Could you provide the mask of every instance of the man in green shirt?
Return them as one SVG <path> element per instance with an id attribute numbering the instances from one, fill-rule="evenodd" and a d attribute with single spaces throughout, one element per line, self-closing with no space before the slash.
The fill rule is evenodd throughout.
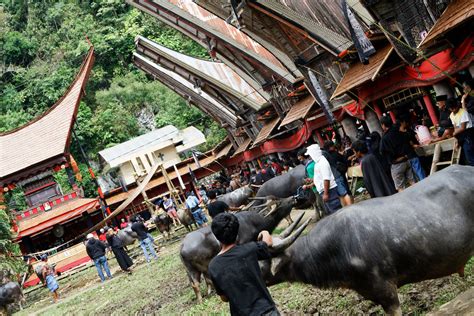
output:
<path id="1" fill-rule="evenodd" d="M 305 166 L 305 171 L 306 177 L 304 180 L 305 185 L 303 185 L 302 189 L 306 190 L 311 188 L 315 194 L 316 193 L 317 193 L 314 183 L 314 167 L 315 163 L 312 159 L 305 155 L 307 149 L 303 149 L 298 152 L 297 157 L 300 162 Z"/>

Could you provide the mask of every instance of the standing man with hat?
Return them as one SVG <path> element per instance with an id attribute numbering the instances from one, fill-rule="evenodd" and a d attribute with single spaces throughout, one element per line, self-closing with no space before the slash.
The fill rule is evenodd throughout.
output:
<path id="1" fill-rule="evenodd" d="M 453 135 L 454 128 L 452 123 L 450 117 L 451 112 L 447 109 L 446 105 L 446 101 L 448 97 L 447 95 L 440 95 L 436 96 L 436 100 L 438 108 L 440 113 L 439 118 L 439 124 L 437 127 L 437 137 L 431 140 L 431 142 L 437 142 L 446 139 L 451 138 Z"/>
<path id="2" fill-rule="evenodd" d="M 107 275 L 108 279 L 113 279 L 108 265 L 107 260 L 105 253 L 107 246 L 101 241 L 96 239 L 93 234 L 89 233 L 86 238 L 87 238 L 86 249 L 88 256 L 93 260 L 102 283 L 106 280 L 102 270 L 103 269 Z"/>

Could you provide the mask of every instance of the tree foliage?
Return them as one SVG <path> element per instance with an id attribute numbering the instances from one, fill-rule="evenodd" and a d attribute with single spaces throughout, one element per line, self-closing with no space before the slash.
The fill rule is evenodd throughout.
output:
<path id="1" fill-rule="evenodd" d="M 79 139 L 86 149 L 90 159 L 95 159 L 98 151 L 160 126 L 171 124 L 184 127 L 199 119 L 200 126 L 206 134 L 212 130 L 219 135 L 223 135 L 211 120 L 195 109 L 190 109 L 181 98 L 158 82 L 148 78 L 131 64 L 131 57 L 134 50 L 134 40 L 137 35 L 143 35 L 180 52 L 203 58 L 208 54 L 201 46 L 151 17 L 133 8 L 121 0 L 92 0 L 79 2 L 63 1 L 13 1 L 5 3 L 1 42 L 2 52 L 1 59 L 4 66 L 13 65 L 13 70 L 4 72 L 0 78 L 1 89 L 0 102 L 0 131 L 6 131 L 22 125 L 46 110 L 58 100 L 72 81 L 89 47 L 85 37 L 95 46 L 96 60 L 79 112 L 75 129 Z M 207 147 L 215 145 L 216 140 L 214 132 Z M 178 115 L 168 115 L 170 106 Z M 78 147 L 73 143 L 72 150 L 76 155 Z"/>
<path id="2" fill-rule="evenodd" d="M 13 235 L 10 229 L 11 214 L 8 210 L 4 210 L 0 208 L 0 283 L 4 277 L 12 278 L 17 273 L 25 272 L 26 268 L 25 264 L 21 259 L 21 257 L 16 257 L 21 254 L 18 244 L 15 244 L 12 240 Z"/>

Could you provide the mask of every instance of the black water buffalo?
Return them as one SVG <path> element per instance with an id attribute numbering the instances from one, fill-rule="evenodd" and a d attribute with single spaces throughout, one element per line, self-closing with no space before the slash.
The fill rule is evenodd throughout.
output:
<path id="1" fill-rule="evenodd" d="M 278 198 L 283 198 L 295 196 L 299 193 L 298 191 L 302 186 L 306 177 L 305 166 L 303 165 L 299 165 L 286 173 L 273 178 L 261 185 L 256 194 L 255 198 L 263 198 L 269 196 L 274 196 Z M 305 190 L 303 196 L 299 196 L 297 205 L 295 207 L 300 209 L 305 208 L 316 207 L 321 209 L 316 212 L 317 218 L 318 220 L 320 216 L 318 211 L 322 211 L 321 205 L 322 205 L 319 196 L 315 195 L 312 190 Z M 259 205 L 261 202 L 256 201 L 255 205 Z"/>
<path id="2" fill-rule="evenodd" d="M 121 239 L 124 244 L 124 246 L 127 246 L 132 244 L 136 241 L 134 240 L 138 240 L 138 235 L 131 229 L 131 225 L 128 226 L 122 229 L 117 232 L 117 236 Z"/>
<path id="3" fill-rule="evenodd" d="M 195 292 L 198 301 L 202 300 L 201 292 L 199 286 L 202 274 L 207 284 L 208 294 L 210 293 L 211 285 L 207 272 L 209 263 L 217 254 L 220 250 L 220 244 L 212 233 L 209 225 L 187 234 L 183 240 L 180 250 L 180 255 L 187 272 L 191 285 Z M 266 215 L 253 211 L 243 211 L 235 214 L 239 220 L 239 227 L 238 242 L 243 243 L 255 240 L 260 232 L 263 230 L 273 231 L 282 219 L 290 213 L 295 203 L 295 199 L 293 197 L 276 201 Z"/>
<path id="4" fill-rule="evenodd" d="M 8 305 L 12 304 L 19 303 L 21 309 L 21 304 L 20 304 L 23 299 L 23 294 L 21 288 L 19 284 L 15 282 L 7 282 L 7 283 L 0 286 L 0 314 L 6 313 L 4 314 L 7 315 L 8 313 L 7 309 Z"/>
<path id="5" fill-rule="evenodd" d="M 245 205 L 249 203 L 249 198 L 253 196 L 254 194 L 253 190 L 248 186 L 244 186 L 242 187 L 237 189 L 229 193 L 224 194 L 217 197 L 217 200 L 225 202 L 225 203 L 231 207 L 239 207 L 243 205 Z"/>
<path id="6" fill-rule="evenodd" d="M 465 264 L 474 253 L 474 168 L 467 166 L 451 166 L 431 176 L 400 193 L 387 197 L 372 199 L 355 204 L 325 218 L 318 222 L 308 235 L 299 238 L 293 245 L 264 264 L 262 268 L 264 277 L 269 285 L 287 281 L 292 282 L 301 282 L 324 288 L 337 287 L 353 289 L 363 296 L 381 305 L 387 313 L 400 315 L 401 311 L 397 292 L 397 288 L 405 284 L 446 276 L 457 272 L 462 273 Z"/>
<path id="7" fill-rule="evenodd" d="M 179 208 L 177 211 L 178 217 L 181 223 L 189 232 L 193 230 L 193 223 L 197 228 L 197 225 L 195 221 L 193 216 L 189 210 L 185 208 Z"/>
<path id="8" fill-rule="evenodd" d="M 154 217 L 153 220 L 155 224 L 157 229 L 158 229 L 165 239 L 169 239 L 171 235 L 171 232 L 172 220 L 166 212 L 164 212 Z"/>

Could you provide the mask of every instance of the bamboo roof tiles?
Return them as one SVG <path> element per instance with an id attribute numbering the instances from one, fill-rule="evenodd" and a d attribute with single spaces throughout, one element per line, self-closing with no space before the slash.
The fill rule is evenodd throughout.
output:
<path id="1" fill-rule="evenodd" d="M 217 57 L 229 66 L 257 89 L 257 85 L 253 84 L 254 78 L 260 85 L 272 81 L 274 76 L 290 82 L 296 79 L 295 75 L 287 70 L 283 64 L 269 51 L 242 32 L 219 17 L 200 7 L 190 0 L 155 0 L 151 1 L 139 0 L 128 0 L 130 4 L 164 22 L 195 40 L 206 48 L 211 49 L 217 53 Z"/>
<path id="2" fill-rule="evenodd" d="M 281 120 L 277 117 L 266 122 L 255 139 L 253 145 L 253 147 L 255 147 L 261 143 L 267 140 L 267 139 L 278 124 Z"/>
<path id="3" fill-rule="evenodd" d="M 91 48 L 74 80 L 65 93 L 51 108 L 30 122 L 14 130 L 0 134 L 0 183 L 4 183 L 10 178 L 19 173 L 32 167 L 43 164 L 50 160 L 63 156 L 68 152 L 68 148 L 70 141 L 71 132 L 76 116 L 79 103 L 94 60 L 94 51 L 92 47 Z"/>
<path id="4" fill-rule="evenodd" d="M 312 49 L 312 45 L 318 44 L 333 54 L 336 55 L 348 48 L 352 45 L 347 28 L 343 22 L 343 14 L 337 1 L 284 0 L 248 0 L 242 10 L 238 12 L 241 20 L 236 22 L 227 0 L 194 0 L 201 6 L 224 19 L 236 24 L 243 25 L 242 31 L 249 35 L 278 56 L 277 51 L 283 52 L 293 57 Z M 292 43 L 287 43 L 287 37 L 291 38 Z M 294 45 L 298 46 L 296 50 Z"/>
<path id="5" fill-rule="evenodd" d="M 205 60 L 185 55 L 165 47 L 143 37 L 139 36 L 136 40 L 137 52 L 149 58 L 154 62 L 167 69 L 175 72 L 187 80 L 204 87 L 204 83 L 211 86 L 219 91 L 232 97 L 235 101 L 243 103 L 250 108 L 258 110 L 268 105 L 267 100 L 256 90 L 231 69 L 223 63 L 210 61 Z"/>
<path id="6" fill-rule="evenodd" d="M 308 114 L 315 102 L 314 96 L 310 95 L 295 103 L 290 109 L 283 120 L 280 125 L 280 127 L 284 126 L 300 119 L 304 119 Z"/>
<path id="7" fill-rule="evenodd" d="M 429 45 L 434 43 L 438 38 L 455 27 L 466 21 L 470 20 L 474 14 L 474 1 L 470 0 L 453 0 L 447 7 L 446 9 L 430 30 L 424 40 L 420 43 L 419 47 L 425 47 Z M 467 28 L 472 30 L 472 24 Z"/>
<path id="8" fill-rule="evenodd" d="M 338 32 L 330 29 L 327 25 L 329 24 L 334 28 L 338 23 L 333 23 L 336 17 L 336 13 L 341 11 L 340 17 L 343 10 L 337 9 L 331 11 L 332 19 L 326 18 L 323 19 L 321 13 L 325 11 L 316 12 L 315 8 L 318 8 L 322 5 L 318 2 L 303 0 L 250 0 L 261 6 L 275 13 L 297 25 L 308 32 L 319 44 L 332 53 L 337 54 L 349 48 L 352 44 L 351 40 L 340 31 L 344 30 L 347 34 L 347 29 L 342 27 L 338 27 Z M 343 25 L 343 23 L 339 23 L 339 25 Z M 306 14 L 301 12 L 307 12 Z"/>
<path id="9" fill-rule="evenodd" d="M 365 65 L 358 61 L 351 65 L 344 75 L 342 79 L 339 83 L 331 98 L 331 100 L 362 84 L 368 81 L 374 80 L 383 66 L 383 65 L 393 50 L 393 46 L 387 44 L 386 46 L 378 50 L 375 54 L 370 57 L 369 64 Z"/>
<path id="10" fill-rule="evenodd" d="M 252 141 L 252 139 L 250 138 L 246 138 L 240 145 L 234 153 L 233 156 L 235 156 L 239 154 L 244 152 L 249 146 Z"/>

